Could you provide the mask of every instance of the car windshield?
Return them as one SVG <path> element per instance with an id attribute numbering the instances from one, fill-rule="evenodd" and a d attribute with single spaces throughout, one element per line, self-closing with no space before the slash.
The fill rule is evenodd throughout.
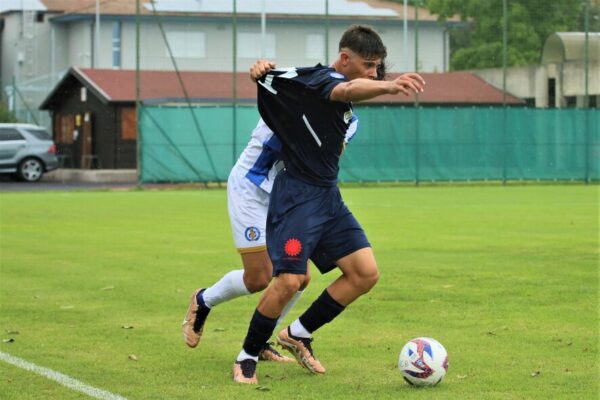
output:
<path id="1" fill-rule="evenodd" d="M 28 132 L 40 140 L 52 140 L 51 137 L 47 131 L 42 129 L 26 129 L 27 133 Z"/>

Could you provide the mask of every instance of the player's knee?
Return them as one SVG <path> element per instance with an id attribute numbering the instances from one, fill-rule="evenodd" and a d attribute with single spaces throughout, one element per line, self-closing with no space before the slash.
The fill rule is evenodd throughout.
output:
<path id="1" fill-rule="evenodd" d="M 254 293 L 262 291 L 267 288 L 271 280 L 271 274 L 263 272 L 257 273 L 250 273 L 246 272 L 244 275 L 244 283 L 247 289 L 250 293 Z"/>
<path id="2" fill-rule="evenodd" d="M 278 276 L 276 284 L 277 290 L 282 293 L 283 297 L 290 297 L 300 289 L 302 285 L 305 280 L 305 275 L 291 274 L 282 274 Z"/>
<path id="3" fill-rule="evenodd" d="M 262 291 L 268 287 L 270 281 L 270 277 L 260 277 L 246 283 L 246 287 L 250 293 L 254 293 Z"/>
<path id="4" fill-rule="evenodd" d="M 372 267 L 360 272 L 352 277 L 352 281 L 355 287 L 363 294 L 369 292 L 375 285 L 379 279 L 380 274 L 377 267 Z"/>
<path id="5" fill-rule="evenodd" d="M 299 290 L 304 290 L 309 285 L 311 278 L 310 274 L 306 274 L 303 283 L 300 285 Z"/>
<path id="6" fill-rule="evenodd" d="M 366 290 L 369 291 L 377 283 L 380 277 L 380 275 L 379 271 L 375 266 L 374 270 L 369 273 L 366 280 L 367 280 L 368 289 Z"/>

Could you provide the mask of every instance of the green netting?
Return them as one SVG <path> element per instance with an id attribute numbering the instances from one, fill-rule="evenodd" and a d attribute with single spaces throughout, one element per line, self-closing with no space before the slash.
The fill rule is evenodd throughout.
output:
<path id="1" fill-rule="evenodd" d="M 224 107 L 216 106 L 194 107 L 151 107 L 143 106 L 140 112 L 139 128 L 141 140 L 140 145 L 140 181 L 146 182 L 225 182 L 232 166 L 247 143 L 251 132 L 260 117 L 256 107 Z M 194 113 L 199 124 L 200 132 L 196 126 L 192 113 Z M 236 127 L 234 136 L 234 123 Z"/>
<path id="2" fill-rule="evenodd" d="M 340 180 L 352 182 L 385 181 L 546 180 L 598 180 L 600 173 L 600 111 L 592 109 L 465 108 L 405 108 L 388 106 L 358 107 L 354 108 L 359 118 L 359 131 L 342 157 Z M 195 182 L 226 181 L 230 169 L 245 146 L 259 116 L 255 107 L 210 106 L 190 108 L 184 107 L 144 107 L 140 111 L 141 163 L 141 182 Z M 199 132 L 192 117 L 192 109 L 200 126 Z"/>

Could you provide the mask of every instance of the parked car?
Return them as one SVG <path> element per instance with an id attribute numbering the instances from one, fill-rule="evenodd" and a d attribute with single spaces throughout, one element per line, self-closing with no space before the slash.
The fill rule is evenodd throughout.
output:
<path id="1" fill-rule="evenodd" d="M 51 137 L 45 128 L 30 124 L 12 123 L 0 123 L 0 173 L 4 174 L 8 173 L 12 174 L 20 180 L 31 182 L 35 182 L 42 178 L 44 173 L 58 168 L 58 159 L 56 155 L 56 146 Z"/>

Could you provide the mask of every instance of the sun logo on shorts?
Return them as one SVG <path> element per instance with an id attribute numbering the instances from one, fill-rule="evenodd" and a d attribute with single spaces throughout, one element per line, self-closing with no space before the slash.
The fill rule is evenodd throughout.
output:
<path id="1" fill-rule="evenodd" d="M 294 257 L 299 255 L 302 249 L 302 245 L 300 241 L 295 238 L 291 238 L 286 241 L 286 242 L 284 246 L 284 250 L 287 256 Z"/>
<path id="2" fill-rule="evenodd" d="M 248 227 L 245 231 L 245 236 L 246 240 L 251 241 L 258 241 L 260 237 L 260 231 L 258 228 L 251 226 L 252 227 Z"/>

